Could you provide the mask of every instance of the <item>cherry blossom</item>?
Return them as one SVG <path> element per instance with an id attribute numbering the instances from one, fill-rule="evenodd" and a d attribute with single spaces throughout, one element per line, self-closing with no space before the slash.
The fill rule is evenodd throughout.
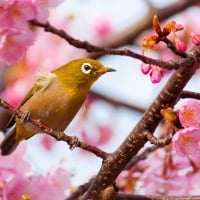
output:
<path id="1" fill-rule="evenodd" d="M 92 24 L 93 29 L 99 38 L 100 37 L 104 37 L 111 33 L 113 30 L 112 24 L 109 18 L 101 16 L 95 16 L 92 21 L 91 26 Z"/>
<path id="2" fill-rule="evenodd" d="M 152 83 L 159 83 L 161 80 L 163 76 L 163 70 L 160 68 L 154 65 L 146 64 L 143 63 L 141 66 L 141 70 L 145 75 L 149 74 L 150 78 Z"/>
<path id="3" fill-rule="evenodd" d="M 5 0 L 0 3 L 0 58 L 0 62 L 3 64 L 11 65 L 15 63 L 19 60 L 23 58 L 28 47 L 33 44 L 36 36 L 33 27 L 30 26 L 29 21 L 33 19 L 37 19 L 42 21 L 46 21 L 48 16 L 48 10 L 50 6 L 54 6 L 61 2 L 60 0 L 54 1 L 33 0 L 31 1 L 21 0 L 17 0 L 5 1 Z"/>
<path id="4" fill-rule="evenodd" d="M 26 195 L 31 199 L 43 200 L 46 199 L 52 200 L 59 199 L 65 199 L 66 195 L 65 194 L 65 190 L 69 189 L 70 183 L 70 174 L 64 169 L 58 166 L 57 168 L 49 172 L 46 176 L 33 174 L 32 167 L 25 157 L 26 153 L 26 147 L 24 143 L 21 143 L 14 153 L 9 156 L 0 156 L 0 197 L 3 197 L 3 199 L 22 199 L 22 196 Z M 49 192 L 41 192 L 41 190 L 47 191 Z M 1 139 L 3 138 L 1 133 Z"/>
<path id="5" fill-rule="evenodd" d="M 192 43 L 196 45 L 197 46 L 199 46 L 200 44 L 200 34 L 195 34 L 194 32 L 190 31 L 188 31 L 190 38 L 191 36 L 192 42 Z"/>
<path id="6" fill-rule="evenodd" d="M 177 153 L 181 156 L 187 156 L 196 157 L 200 158 L 200 128 L 193 127 L 189 127 L 187 128 L 181 129 L 178 131 L 176 133 L 173 137 L 173 140 L 172 140 L 174 148 L 175 148 Z"/>
<path id="7" fill-rule="evenodd" d="M 180 108 L 178 112 L 179 119 L 183 127 L 188 127 L 192 126 L 199 127 L 200 121 L 200 102 L 199 100 L 192 99 L 185 101 L 185 102 Z"/>

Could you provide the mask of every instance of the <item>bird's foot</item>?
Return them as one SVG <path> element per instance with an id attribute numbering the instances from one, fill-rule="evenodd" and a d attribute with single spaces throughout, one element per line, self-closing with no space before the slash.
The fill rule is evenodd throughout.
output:
<path id="1" fill-rule="evenodd" d="M 21 119 L 20 117 L 20 122 L 21 124 L 28 120 L 29 120 L 30 116 L 30 112 L 28 111 L 24 111 L 22 114 Z"/>
<path id="2" fill-rule="evenodd" d="M 69 145 L 70 150 L 72 150 L 78 146 L 79 142 L 79 141 L 78 137 L 74 136 L 73 135 L 72 140 L 70 146 Z"/>

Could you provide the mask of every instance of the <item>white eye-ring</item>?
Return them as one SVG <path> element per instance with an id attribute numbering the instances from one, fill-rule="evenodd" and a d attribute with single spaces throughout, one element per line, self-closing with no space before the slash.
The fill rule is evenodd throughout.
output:
<path id="1" fill-rule="evenodd" d="M 89 63 L 83 63 L 81 67 L 82 72 L 85 74 L 90 74 L 92 69 L 92 65 Z"/>

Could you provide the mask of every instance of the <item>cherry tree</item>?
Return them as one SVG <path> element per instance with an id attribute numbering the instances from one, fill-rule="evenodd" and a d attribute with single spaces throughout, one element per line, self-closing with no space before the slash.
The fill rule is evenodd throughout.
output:
<path id="1" fill-rule="evenodd" d="M 76 12 L 69 13 L 63 12 L 58 14 L 57 8 L 67 2 L 60 0 L 45 1 L 37 0 L 1 0 L 0 5 L 0 58 L 1 72 L 0 127 L 2 131 L 1 138 L 9 117 L 13 114 L 21 118 L 24 114 L 17 108 L 24 96 L 35 80 L 34 73 L 39 70 L 53 70 L 69 60 L 79 57 L 89 57 L 103 60 L 107 57 L 110 63 L 114 63 L 113 57 L 117 57 L 121 60 L 126 59 L 120 69 L 133 60 L 138 62 L 131 67 L 139 69 L 142 79 L 153 87 L 162 85 L 162 89 L 153 97 L 152 104 L 148 102 L 146 107 L 142 107 L 129 100 L 99 92 L 93 89 L 90 93 L 83 109 L 79 113 L 72 130 L 78 134 L 78 138 L 69 134 L 48 127 L 41 121 L 30 116 L 29 121 L 42 129 L 45 134 L 38 138 L 37 151 L 45 151 L 49 158 L 58 154 L 55 146 L 66 146 L 75 151 L 76 149 L 80 149 L 81 160 L 76 161 L 77 165 L 81 165 L 89 154 L 96 156 L 92 159 L 100 159 L 101 163 L 96 174 L 91 174 L 90 179 L 78 186 L 71 184 L 71 172 L 60 163 L 43 175 L 34 170 L 34 161 L 26 155 L 31 145 L 27 145 L 28 141 L 21 144 L 13 154 L 0 159 L 0 199 L 65 199 L 69 200 L 76 199 L 134 199 L 157 200 L 166 198 L 171 199 L 199 199 L 199 184 L 200 130 L 199 126 L 200 108 L 200 95 L 194 84 L 186 90 L 186 85 L 192 81 L 198 82 L 198 73 L 200 52 L 199 48 L 200 40 L 198 17 L 193 12 L 199 12 L 198 0 L 188 0 L 176 1 L 163 8 L 158 7 L 149 1 L 143 1 L 147 8 L 147 12 L 137 21 L 130 24 L 122 30 L 118 31 L 109 15 L 94 15 L 87 25 L 78 24 L 78 26 L 87 26 L 88 35 L 82 36 L 79 32 L 85 31 L 80 28 L 78 33 L 72 31 L 76 20 Z M 123 140 L 117 141 L 117 146 L 112 145 L 118 136 L 114 133 L 119 126 L 116 121 L 115 115 L 120 115 L 118 108 L 128 109 L 131 113 L 137 116 L 129 133 L 124 133 Z M 102 109 L 102 103 L 110 109 L 103 122 L 91 119 Z M 126 77 L 119 77 L 120 86 L 110 78 L 109 82 L 130 92 L 132 85 L 123 86 Z M 107 150 L 102 147 L 107 145 L 115 148 Z M 62 148 L 63 155 L 69 150 Z M 140 85 L 135 81 L 135 85 L 140 89 Z M 132 74 L 133 80 L 138 78 Z M 48 162 L 41 159 L 43 163 Z M 103 2 L 105 6 L 108 2 Z M 108 90 L 104 86 L 103 90 Z M 73 156 L 73 151 L 69 155 Z"/>

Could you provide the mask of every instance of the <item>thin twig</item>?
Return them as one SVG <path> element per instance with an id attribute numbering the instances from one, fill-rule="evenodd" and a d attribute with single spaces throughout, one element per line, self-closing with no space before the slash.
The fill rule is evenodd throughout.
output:
<path id="1" fill-rule="evenodd" d="M 61 131 L 55 130 L 49 127 L 43 122 L 39 119 L 35 119 L 31 117 L 30 116 L 27 120 L 31 122 L 33 124 L 38 127 L 44 132 L 50 135 L 59 141 L 65 141 L 70 147 L 72 150 L 74 147 L 78 147 L 85 150 L 95 154 L 95 155 L 104 159 L 106 158 L 108 154 L 105 152 L 96 147 L 85 143 L 80 141 L 75 137 L 66 135 L 65 133 Z M 0 106 L 8 110 L 15 115 L 20 118 L 23 116 L 23 112 L 13 107 L 1 98 L 0 99 Z"/>
<path id="2" fill-rule="evenodd" d="M 159 36 L 159 40 L 162 41 L 167 45 L 168 49 L 169 49 L 175 54 L 183 58 L 186 58 L 187 56 L 187 54 L 186 53 L 181 51 L 177 49 L 174 43 L 166 37 L 161 36 L 160 38 Z"/>
<path id="3" fill-rule="evenodd" d="M 88 189 L 93 180 L 94 179 L 90 179 L 89 182 L 85 183 L 81 185 L 71 194 L 70 195 L 69 197 L 64 200 L 74 200 L 78 199 L 78 197 L 82 196 Z"/>
<path id="4" fill-rule="evenodd" d="M 63 30 L 62 29 L 58 29 L 49 23 L 50 22 L 43 23 L 36 20 L 31 20 L 29 24 L 44 28 L 45 31 L 48 32 L 52 33 L 67 41 L 70 44 L 75 47 L 79 48 L 84 49 L 88 52 L 99 53 L 115 55 L 127 56 L 135 58 L 145 63 L 155 65 L 168 70 L 175 69 L 176 69 L 180 66 L 181 66 L 179 62 L 176 62 L 172 61 L 166 62 L 162 60 L 158 59 L 154 59 L 137 53 L 125 48 L 123 49 L 116 49 L 97 46 L 92 44 L 87 41 L 82 41 L 74 38 L 68 34 Z"/>
<path id="5" fill-rule="evenodd" d="M 143 134 L 143 135 L 150 143 L 155 145 L 162 146 L 168 145 L 171 141 L 174 131 L 172 128 L 170 132 L 165 138 L 157 138 L 152 134 L 148 131 L 145 131 Z"/>
<path id="6" fill-rule="evenodd" d="M 96 97 L 111 104 L 112 105 L 118 107 L 122 107 L 127 108 L 136 112 L 140 113 L 140 114 L 145 112 L 145 109 L 139 106 L 138 106 L 131 104 L 127 103 L 123 101 L 118 100 L 112 97 L 109 97 L 104 95 L 92 90 L 89 94 L 92 96 Z"/>
<path id="7" fill-rule="evenodd" d="M 185 90 L 181 92 L 180 97 L 181 98 L 192 98 L 200 100 L 200 93 L 196 92 L 188 91 Z"/>
<path id="8" fill-rule="evenodd" d="M 128 170 L 135 165 L 140 161 L 146 159 L 149 154 L 153 152 L 159 148 L 161 147 L 157 146 L 153 146 L 151 147 L 146 148 L 143 152 L 142 152 L 132 158 L 128 163 L 125 168 L 125 170 Z"/>

